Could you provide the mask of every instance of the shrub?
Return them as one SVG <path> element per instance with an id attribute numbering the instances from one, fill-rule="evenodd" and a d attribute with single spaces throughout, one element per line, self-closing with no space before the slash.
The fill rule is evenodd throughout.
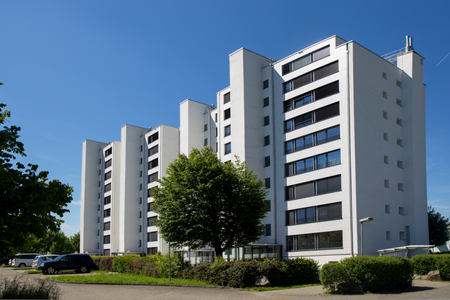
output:
<path id="1" fill-rule="evenodd" d="M 0 287 L 0 298 L 5 299 L 60 299 L 61 295 L 60 289 L 54 281 L 48 281 L 40 279 L 35 279 L 32 281 L 25 279 L 20 276 L 16 276 L 13 280 L 3 278 Z"/>
<path id="2" fill-rule="evenodd" d="M 337 286 L 344 278 L 345 274 L 344 269 L 342 264 L 335 262 L 331 262 L 333 263 L 328 263 L 323 265 L 320 272 L 320 281 L 323 286 L 328 288 L 330 292 L 336 292 L 337 290 Z"/>
<path id="3" fill-rule="evenodd" d="M 436 269 L 440 270 L 442 279 L 445 280 L 449 281 L 450 279 L 450 255 L 438 255 L 440 256 L 435 256 L 436 260 L 436 266 L 435 264 Z"/>
<path id="4" fill-rule="evenodd" d="M 411 260 L 413 264 L 415 273 L 419 275 L 425 275 L 429 273 L 430 271 L 437 270 L 437 261 L 439 257 L 433 255 L 425 254 L 421 254 L 423 255 L 418 255 L 414 256 Z"/>
<path id="5" fill-rule="evenodd" d="M 413 266 L 410 260 L 406 258 L 400 257 L 380 256 L 376 257 L 364 256 L 345 258 L 339 263 L 326 264 L 322 268 L 320 277 L 323 285 L 331 290 L 333 290 L 335 284 L 339 282 L 356 283 L 360 285 L 365 292 L 369 291 L 373 292 L 398 288 L 411 287 L 413 276 Z M 342 266 L 337 266 L 339 264 Z"/>
<path id="6" fill-rule="evenodd" d="M 140 259 L 136 259 L 131 261 L 131 266 L 133 273 L 140 275 L 152 277 L 159 277 L 159 273 L 157 268 L 154 262 L 150 260 Z"/>
<path id="7" fill-rule="evenodd" d="M 131 261 L 136 260 L 142 259 L 140 256 L 136 255 L 128 255 L 124 256 L 118 256 L 113 259 L 113 269 L 115 272 L 124 273 L 132 273 Z"/>
<path id="8" fill-rule="evenodd" d="M 287 266 L 285 272 L 286 279 L 288 284 L 305 284 L 312 283 L 317 281 L 318 272 L 319 270 L 318 263 L 312 259 L 306 258 L 297 258 L 295 259 L 290 259 L 286 260 Z"/>
<path id="9" fill-rule="evenodd" d="M 95 264 L 98 270 L 107 270 L 111 272 L 113 271 L 113 261 L 115 258 L 116 257 L 104 256 L 95 256 L 97 257 L 93 257 L 94 264 Z"/>

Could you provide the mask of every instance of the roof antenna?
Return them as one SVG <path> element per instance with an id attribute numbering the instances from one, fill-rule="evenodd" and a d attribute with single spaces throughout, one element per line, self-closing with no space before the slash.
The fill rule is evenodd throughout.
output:
<path id="1" fill-rule="evenodd" d="M 406 44 L 405 51 L 408 52 L 413 50 L 413 45 L 412 36 L 411 38 L 408 34 L 406 37 Z"/>

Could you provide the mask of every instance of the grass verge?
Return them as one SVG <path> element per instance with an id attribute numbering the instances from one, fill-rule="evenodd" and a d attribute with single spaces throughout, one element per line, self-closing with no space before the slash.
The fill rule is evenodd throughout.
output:
<path id="1" fill-rule="evenodd" d="M 133 274 L 124 274 L 108 274 L 85 276 L 61 276 L 49 278 L 48 279 L 57 281 L 66 282 L 94 283 L 109 283 L 132 284 L 157 284 L 170 285 L 203 286 L 214 286 L 206 282 L 174 278 L 170 282 L 168 278 L 156 278 Z"/>
<path id="2" fill-rule="evenodd" d="M 250 287 L 246 288 L 246 290 L 251 291 L 263 292 L 270 291 L 283 290 L 288 289 L 301 288 L 314 286 L 318 286 L 322 285 L 319 283 L 317 283 L 315 284 L 294 285 L 277 286 L 273 287 Z"/>
<path id="3" fill-rule="evenodd" d="M 79 273 L 74 272 L 76 271 L 71 270 L 62 270 L 64 271 L 60 271 L 56 274 L 81 274 Z M 44 274 L 42 271 L 38 270 L 32 270 L 24 272 L 24 274 Z M 106 274 L 110 272 L 109 271 L 103 270 L 94 270 L 90 272 L 93 273 L 102 274 Z"/>

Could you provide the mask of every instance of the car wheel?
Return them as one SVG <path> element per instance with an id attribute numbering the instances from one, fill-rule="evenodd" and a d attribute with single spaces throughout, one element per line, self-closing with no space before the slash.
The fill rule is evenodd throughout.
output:
<path id="1" fill-rule="evenodd" d="M 25 267 L 27 266 L 23 263 L 19 264 L 19 266 L 20 268 Z"/>
<path id="2" fill-rule="evenodd" d="M 44 271 L 48 274 L 54 274 L 55 272 L 55 268 L 50 266 L 51 267 L 46 267 L 48 268 Z"/>
<path id="3" fill-rule="evenodd" d="M 80 272 L 85 273 L 87 273 L 89 271 L 88 267 L 83 265 L 83 266 L 80 267 Z"/>

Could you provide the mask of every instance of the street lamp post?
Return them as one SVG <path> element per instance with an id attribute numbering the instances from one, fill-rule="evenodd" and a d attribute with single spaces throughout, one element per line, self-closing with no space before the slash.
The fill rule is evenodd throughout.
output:
<path id="1" fill-rule="evenodd" d="M 171 258 L 170 254 L 171 256 L 170 249 L 170 234 L 169 236 L 169 240 L 168 238 L 169 246 L 169 281 L 171 281 Z"/>
<path id="2" fill-rule="evenodd" d="M 361 224 L 361 254 L 362 256 L 364 252 L 363 243 L 363 223 L 367 223 L 373 221 L 373 218 L 371 217 L 367 217 L 365 218 L 359 220 L 359 221 Z"/>

